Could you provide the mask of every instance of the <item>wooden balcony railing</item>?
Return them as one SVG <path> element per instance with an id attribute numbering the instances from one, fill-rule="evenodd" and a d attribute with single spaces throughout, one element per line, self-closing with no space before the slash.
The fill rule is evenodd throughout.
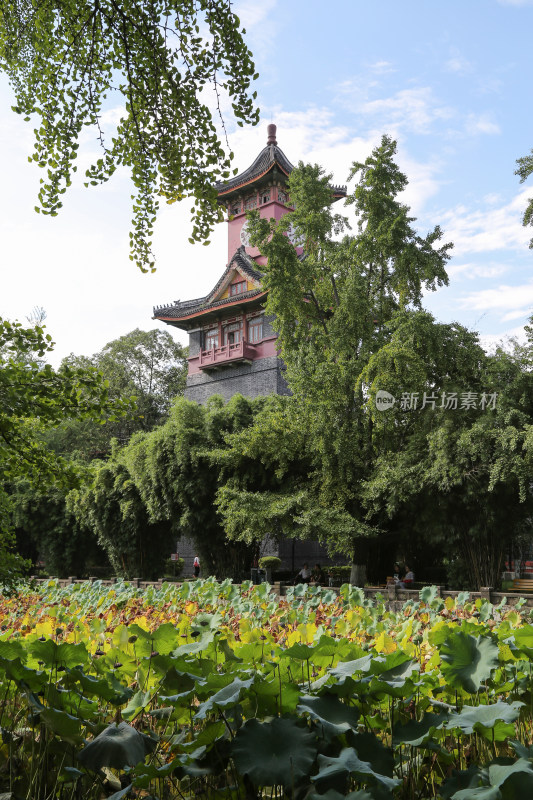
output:
<path id="1" fill-rule="evenodd" d="M 251 362 L 255 357 L 255 346 L 243 341 L 233 344 L 229 343 L 225 345 L 200 352 L 199 363 L 200 369 L 215 369 L 222 366 L 238 362 Z"/>

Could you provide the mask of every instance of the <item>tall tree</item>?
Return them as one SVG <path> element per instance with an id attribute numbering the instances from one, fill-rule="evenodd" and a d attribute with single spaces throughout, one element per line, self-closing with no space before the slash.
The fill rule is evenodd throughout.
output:
<path id="1" fill-rule="evenodd" d="M 355 210 L 358 232 L 339 241 L 333 238 L 344 230 L 344 218 L 332 213 L 333 194 L 329 186 L 330 178 L 318 167 L 301 165 L 291 173 L 289 186 L 294 212 L 279 223 L 260 219 L 257 213 L 251 215 L 252 240 L 268 258 L 264 283 L 268 290 L 267 313 L 274 314 L 282 357 L 287 367 L 287 378 L 312 441 L 314 463 L 308 488 L 311 506 L 321 503 L 351 516 L 354 564 L 362 566 L 354 571 L 354 579 L 363 582 L 367 535 L 373 531 L 366 521 L 360 493 L 361 482 L 371 466 L 374 456 L 370 423 L 359 378 L 369 360 L 390 338 L 389 324 L 396 314 L 410 308 L 420 308 L 422 293 L 448 282 L 445 269 L 451 244 L 439 245 L 442 232 L 438 226 L 423 238 L 415 231 L 408 207 L 397 198 L 408 182 L 395 163 L 396 143 L 385 135 L 366 161 L 354 163 L 349 177 L 359 179 L 346 204 Z M 306 255 L 302 259 L 285 234 L 290 223 Z"/>
<path id="2" fill-rule="evenodd" d="M 97 370 L 65 367 L 57 371 L 39 360 L 54 347 L 50 336 L 39 326 L 28 328 L 0 319 L 0 584 L 12 584 L 20 574 L 20 565 L 13 551 L 13 534 L 10 515 L 11 509 L 9 487 L 15 481 L 24 479 L 34 484 L 75 484 L 80 476 L 74 465 L 51 451 L 43 441 L 43 431 L 69 417 L 103 420 L 126 411 L 129 404 L 121 399 L 109 401 L 107 384 Z"/>
<path id="3" fill-rule="evenodd" d="M 86 173 L 89 186 L 107 181 L 119 167 L 129 168 L 134 186 L 131 257 L 143 271 L 153 267 L 150 241 L 161 195 L 170 203 L 187 197 L 194 201 L 192 240 L 206 239 L 215 221 L 221 216 L 213 183 L 229 178 L 233 153 L 226 152 L 217 132 L 205 88 L 213 89 L 213 103 L 220 117 L 221 100 L 229 98 L 235 120 L 255 124 L 259 117 L 249 85 L 257 75 L 237 17 L 232 11 L 231 0 L 55 0 L 30 4 L 21 0 L 5 0 L 0 6 L 0 67 L 8 76 L 17 98 L 14 110 L 28 121 L 37 119 L 33 160 L 48 172 L 40 190 L 38 210 L 55 216 L 61 207 L 61 198 L 72 180 L 81 131 L 88 125 L 94 129 L 103 154 Z M 116 127 L 104 128 L 104 111 L 119 107 L 122 114 Z"/>
<path id="4" fill-rule="evenodd" d="M 168 331 L 159 330 L 145 331 L 136 329 L 105 345 L 103 349 L 91 357 L 71 355 L 62 361 L 64 366 L 97 369 L 107 382 L 110 398 L 132 398 L 131 413 L 120 418 L 111 419 L 103 425 L 84 419 L 68 420 L 46 433 L 46 442 L 56 453 L 69 454 L 84 461 L 108 457 L 111 452 L 111 442 L 115 438 L 124 446 L 134 432 L 151 430 L 164 422 L 168 415 L 172 401 L 184 392 L 187 368 L 187 349 L 173 339 Z"/>

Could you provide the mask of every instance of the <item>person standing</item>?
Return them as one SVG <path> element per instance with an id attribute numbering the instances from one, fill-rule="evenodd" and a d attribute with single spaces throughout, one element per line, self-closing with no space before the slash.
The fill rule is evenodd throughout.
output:
<path id="1" fill-rule="evenodd" d="M 199 557 L 195 556 L 193 564 L 194 577 L 198 579 L 200 572 L 200 564 Z"/>

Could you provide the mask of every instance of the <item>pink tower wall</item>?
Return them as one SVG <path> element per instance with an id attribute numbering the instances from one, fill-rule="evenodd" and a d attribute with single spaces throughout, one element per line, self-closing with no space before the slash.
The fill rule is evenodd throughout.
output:
<path id="1" fill-rule="evenodd" d="M 240 235 L 241 229 L 246 220 L 246 214 L 243 212 L 228 220 L 228 263 L 235 253 L 237 249 L 241 246 Z M 273 218 L 278 221 L 291 210 L 276 200 L 259 207 L 259 211 L 260 217 L 269 219 Z M 252 247 L 246 247 L 246 252 L 260 265 L 266 263 L 266 258 L 260 255 L 258 248 Z"/>

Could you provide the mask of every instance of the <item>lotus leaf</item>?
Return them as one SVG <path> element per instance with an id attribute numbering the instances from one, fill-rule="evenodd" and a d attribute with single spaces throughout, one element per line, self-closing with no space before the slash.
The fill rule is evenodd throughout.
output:
<path id="1" fill-rule="evenodd" d="M 351 729 L 356 728 L 360 715 L 357 709 L 342 702 L 336 695 L 325 693 L 319 697 L 305 695 L 300 697 L 300 702 L 296 710 L 301 713 L 308 713 L 310 717 L 320 723 L 327 732 L 335 735 L 343 733 Z"/>
<path id="2" fill-rule="evenodd" d="M 345 795 L 331 789 L 323 794 L 319 794 L 314 791 L 307 795 L 308 800 L 374 800 L 373 796 L 365 790 L 359 790 Z"/>
<path id="3" fill-rule="evenodd" d="M 78 753 L 78 759 L 86 767 L 96 771 L 106 766 L 116 769 L 123 769 L 127 766 L 134 766 L 144 760 L 145 756 L 154 751 L 157 745 L 157 741 L 139 732 L 125 721 L 117 725 L 113 722 Z"/>
<path id="4" fill-rule="evenodd" d="M 335 668 L 329 670 L 329 673 L 335 678 L 337 683 L 341 685 L 345 682 L 347 678 L 352 676 L 355 672 L 368 672 L 372 663 L 372 659 L 370 655 L 367 655 L 351 661 L 338 663 Z"/>
<path id="5" fill-rule="evenodd" d="M 375 772 L 370 762 L 361 760 L 353 747 L 343 748 L 338 757 L 334 757 L 322 755 L 318 755 L 319 772 L 310 779 L 321 785 L 326 785 L 331 782 L 338 783 L 338 778 L 347 779 L 349 775 L 354 775 L 363 781 L 372 783 L 376 782 L 391 790 L 400 784 L 400 780 Z"/>
<path id="6" fill-rule="evenodd" d="M 130 785 L 120 790 L 109 797 L 108 800 L 120 800 L 125 797 L 133 790 L 133 787 L 134 786 Z"/>
<path id="7" fill-rule="evenodd" d="M 239 678 L 235 678 L 230 684 L 221 689 L 200 705 L 194 719 L 204 719 L 209 712 L 215 708 L 227 708 L 234 705 L 239 702 L 243 691 L 250 688 L 255 680 L 255 676 L 243 681 Z"/>
<path id="8" fill-rule="evenodd" d="M 237 769 L 241 775 L 247 775 L 255 786 L 268 786 L 277 785 L 290 786 L 304 776 L 309 774 L 317 753 L 314 735 L 305 728 L 298 725 L 295 720 L 286 718 L 275 718 L 270 721 L 262 723 L 255 719 L 248 720 L 238 732 L 233 740 L 231 751 Z"/>
<path id="9" fill-rule="evenodd" d="M 123 717 L 128 720 L 134 718 L 139 712 L 141 710 L 145 709 L 149 704 L 151 696 L 149 692 L 144 692 L 139 689 L 131 698 L 126 707 L 122 712 Z"/>
<path id="10" fill-rule="evenodd" d="M 476 637 L 460 631 L 449 635 L 440 647 L 440 654 L 442 662 L 442 673 L 452 687 L 461 688 L 470 693 L 476 693 L 484 682 L 490 678 L 492 672 L 498 665 L 498 645 L 489 638 L 481 635 Z"/>
<path id="11" fill-rule="evenodd" d="M 520 700 L 509 704 L 499 701 L 492 705 L 464 706 L 460 713 L 452 713 L 449 717 L 447 727 L 452 728 L 458 727 L 466 734 L 480 733 L 489 738 L 493 738 L 497 741 L 502 741 L 509 735 L 514 735 L 514 726 L 508 727 L 519 717 L 520 709 L 524 704 Z M 493 733 L 486 733 L 493 728 Z"/>
<path id="12" fill-rule="evenodd" d="M 394 728 L 393 742 L 395 745 L 400 744 L 407 744 L 414 747 L 418 747 L 426 742 L 433 731 L 441 727 L 448 718 L 447 714 L 440 714 L 426 713 L 421 721 L 411 720 L 403 725 L 396 725 Z"/>
<path id="13" fill-rule="evenodd" d="M 88 659 L 88 651 L 83 643 L 76 644 L 68 643 L 64 643 L 58 644 L 50 638 L 42 642 L 39 640 L 33 641 L 29 647 L 30 654 L 36 659 L 49 666 L 60 665 L 71 667 L 82 665 L 86 663 Z"/>

